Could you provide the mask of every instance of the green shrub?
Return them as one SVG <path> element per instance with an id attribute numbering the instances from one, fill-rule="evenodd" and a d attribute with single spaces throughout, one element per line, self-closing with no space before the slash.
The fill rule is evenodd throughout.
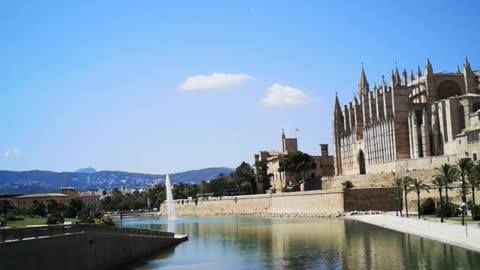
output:
<path id="1" fill-rule="evenodd" d="M 94 224 L 95 222 L 94 218 L 88 215 L 90 214 L 85 210 L 81 210 L 79 213 L 79 217 L 78 218 L 80 223 Z"/>
<path id="2" fill-rule="evenodd" d="M 52 213 L 47 215 L 47 219 L 46 224 L 52 225 L 55 224 L 62 224 L 64 223 L 64 219 L 62 215 L 59 213 Z"/>
<path id="3" fill-rule="evenodd" d="M 443 216 L 446 217 L 458 217 L 461 213 L 460 206 L 456 204 L 450 203 L 448 204 L 444 203 L 443 206 Z M 440 217 L 440 207 L 437 207 L 436 212 L 436 216 L 439 217 Z M 440 205 L 439 201 L 437 205 L 440 206 Z"/>
<path id="4" fill-rule="evenodd" d="M 95 211 L 94 214 L 94 218 L 99 219 L 103 217 L 104 216 L 102 212 L 98 211 Z"/>
<path id="5" fill-rule="evenodd" d="M 422 204 L 421 202 L 420 210 L 420 214 L 423 215 L 431 215 L 435 214 L 436 211 L 435 202 L 431 197 L 428 197 Z"/>
<path id="6" fill-rule="evenodd" d="M 8 221 L 20 221 L 25 219 L 23 218 L 25 217 L 16 215 L 13 213 L 8 213 L 6 219 Z"/>
<path id="7" fill-rule="evenodd" d="M 480 220 L 480 206 L 475 205 L 471 207 L 471 212 L 473 220 Z"/>
<path id="8" fill-rule="evenodd" d="M 66 207 L 64 211 L 63 210 L 64 217 L 69 218 L 76 218 L 77 212 L 71 207 Z"/>
<path id="9" fill-rule="evenodd" d="M 113 226 L 115 226 L 115 224 L 112 219 L 109 215 L 105 215 L 101 218 L 101 222 L 106 225 Z"/>

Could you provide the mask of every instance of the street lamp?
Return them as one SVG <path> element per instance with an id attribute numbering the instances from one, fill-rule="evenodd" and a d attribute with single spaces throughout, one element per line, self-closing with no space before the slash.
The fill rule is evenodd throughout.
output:
<path id="1" fill-rule="evenodd" d="M 463 201 L 461 205 L 462 209 L 462 225 L 464 223 L 465 226 L 465 229 L 466 237 L 468 237 L 467 224 L 465 223 L 464 222 L 464 219 L 466 207 L 466 203 L 464 202 Z"/>

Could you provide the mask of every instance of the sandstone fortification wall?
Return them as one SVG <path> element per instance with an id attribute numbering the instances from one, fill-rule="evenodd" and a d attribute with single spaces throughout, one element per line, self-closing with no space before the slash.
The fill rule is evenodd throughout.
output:
<path id="1" fill-rule="evenodd" d="M 291 215 L 324 216 L 330 216 L 347 211 L 357 210 L 362 211 L 374 210 L 389 211 L 394 210 L 393 200 L 388 195 L 392 192 L 391 188 L 377 188 L 373 189 L 352 189 L 346 195 L 342 190 L 314 191 L 271 194 L 217 197 L 212 197 L 207 200 L 200 200 L 196 203 L 190 200 L 175 200 L 175 207 L 178 215 L 189 216 L 222 215 L 280 215 L 284 214 Z M 166 205 L 162 203 L 161 210 L 161 214 L 166 214 Z"/>

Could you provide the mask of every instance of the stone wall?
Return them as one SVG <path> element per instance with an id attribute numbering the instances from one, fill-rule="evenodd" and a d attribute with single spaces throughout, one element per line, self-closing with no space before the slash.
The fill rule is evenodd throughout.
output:
<path id="1" fill-rule="evenodd" d="M 345 194 L 344 211 L 348 212 L 356 210 L 361 211 L 375 210 L 384 211 L 391 211 L 395 209 L 395 205 L 394 201 L 392 197 L 393 188 L 365 188 L 363 189 L 353 189 Z"/>
<path id="2" fill-rule="evenodd" d="M 374 210 L 393 211 L 394 207 L 392 198 L 386 195 L 391 193 L 391 188 L 377 188 L 369 189 L 351 189 L 346 197 L 342 190 L 314 191 L 283 193 L 259 195 L 234 196 L 222 197 L 212 197 L 207 200 L 200 200 L 196 205 L 194 201 L 182 200 L 175 200 L 175 207 L 178 215 L 189 216 L 220 215 L 236 215 L 293 214 L 306 215 L 329 216 L 346 211 L 361 210 Z M 161 205 L 161 213 L 166 215 L 166 203 Z"/>
<path id="3" fill-rule="evenodd" d="M 164 237 L 148 235 L 121 234 L 104 230 L 86 230 L 78 233 L 66 234 L 44 238 L 17 240 L 0 243 L 1 265 L 2 269 L 30 270 L 37 269 L 71 269 L 75 270 L 86 269 L 112 269 L 134 259 L 150 254 L 177 243 L 179 241 L 171 237 Z"/>

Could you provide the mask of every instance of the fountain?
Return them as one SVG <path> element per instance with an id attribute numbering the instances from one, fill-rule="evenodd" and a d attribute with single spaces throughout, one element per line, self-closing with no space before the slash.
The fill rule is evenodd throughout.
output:
<path id="1" fill-rule="evenodd" d="M 168 220 L 175 220 L 176 218 L 175 207 L 173 199 L 173 196 L 171 188 L 171 184 L 170 179 L 168 174 L 167 173 L 165 182 L 166 190 L 166 195 L 167 199 L 166 200 L 167 206 Z"/>

